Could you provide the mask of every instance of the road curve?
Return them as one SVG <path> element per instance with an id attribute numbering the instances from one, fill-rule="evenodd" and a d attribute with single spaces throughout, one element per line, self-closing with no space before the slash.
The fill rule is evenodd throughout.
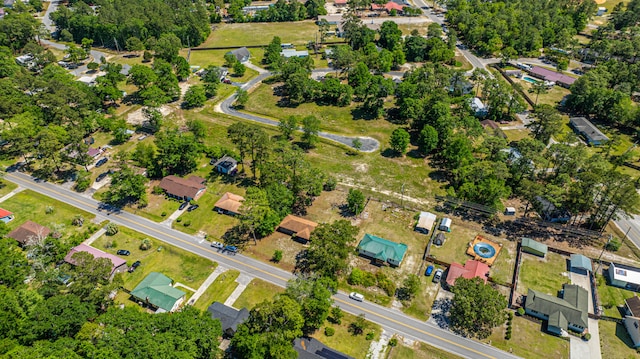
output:
<path id="1" fill-rule="evenodd" d="M 17 172 L 10 172 L 5 175 L 5 179 L 31 190 L 68 204 L 97 216 L 98 221 L 109 220 L 121 226 L 127 227 L 200 256 L 213 260 L 227 267 L 282 287 L 286 286 L 286 282 L 294 276 L 290 273 L 247 256 L 225 254 L 211 248 L 208 242 L 130 213 L 122 211 L 106 211 L 101 203 L 86 195 L 79 194 L 55 184 L 38 181 L 29 175 Z M 356 315 L 365 314 L 367 319 L 382 326 L 387 331 L 398 334 L 407 338 L 424 342 L 465 358 L 480 358 L 513 359 L 518 357 L 493 347 L 454 334 L 408 316 L 397 310 L 384 307 L 368 302 L 355 302 L 349 299 L 347 293 L 339 292 L 333 298 L 336 304 L 348 313 Z M 220 215 L 213 212 L 209 214 L 200 214 L 215 216 Z"/>
<path id="2" fill-rule="evenodd" d="M 281 122 L 253 114 L 237 111 L 233 106 L 236 97 L 235 93 L 220 103 L 220 106 L 216 106 L 215 110 L 226 114 L 232 116 L 277 127 Z M 376 139 L 369 137 L 352 137 L 323 132 L 319 132 L 318 135 L 323 138 L 354 148 L 353 143 L 355 139 L 359 140 L 361 144 L 359 151 L 364 152 L 374 152 L 380 148 L 380 143 Z M 256 86 L 269 76 L 273 76 L 271 72 L 265 72 L 254 78 L 248 82 L 243 84 L 237 84 L 241 89 L 248 90 Z"/>

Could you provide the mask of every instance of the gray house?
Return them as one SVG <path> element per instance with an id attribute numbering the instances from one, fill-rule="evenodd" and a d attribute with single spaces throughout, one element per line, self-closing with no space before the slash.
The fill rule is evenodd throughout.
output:
<path id="1" fill-rule="evenodd" d="M 588 327 L 588 292 L 583 288 L 577 285 L 563 284 L 562 298 L 552 296 L 544 293 L 529 289 L 526 299 L 525 306 L 525 312 L 530 315 L 540 319 L 548 321 L 547 330 L 552 333 L 560 335 L 567 330 L 571 330 L 582 334 Z"/>
<path id="2" fill-rule="evenodd" d="M 239 62 L 243 63 L 248 61 L 250 57 L 250 53 L 248 49 L 246 47 L 242 47 L 228 52 L 227 54 L 231 54 L 234 55 Z"/>
<path id="3" fill-rule="evenodd" d="M 219 302 L 215 302 L 206 309 L 211 314 L 212 318 L 220 320 L 222 329 L 224 335 L 231 337 L 235 334 L 237 327 L 249 318 L 250 312 L 245 308 L 239 310 L 225 305 Z"/>
<path id="4" fill-rule="evenodd" d="M 588 144 L 594 146 L 598 146 L 603 144 L 609 141 L 609 138 L 605 135 L 592 123 L 584 117 L 574 117 L 570 119 L 570 125 L 574 130 L 578 134 L 584 138 Z"/>

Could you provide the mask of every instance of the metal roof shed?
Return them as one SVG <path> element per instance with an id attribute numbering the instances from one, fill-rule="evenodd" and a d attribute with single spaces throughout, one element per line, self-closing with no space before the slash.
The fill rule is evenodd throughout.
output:
<path id="1" fill-rule="evenodd" d="M 530 238 L 523 237 L 521 243 L 522 251 L 528 253 L 536 255 L 544 258 L 548 251 L 548 246 L 542 243 L 536 241 Z"/>
<path id="2" fill-rule="evenodd" d="M 440 230 L 449 232 L 450 231 L 450 227 L 452 222 L 450 218 L 443 218 L 439 226 L 439 228 Z"/>

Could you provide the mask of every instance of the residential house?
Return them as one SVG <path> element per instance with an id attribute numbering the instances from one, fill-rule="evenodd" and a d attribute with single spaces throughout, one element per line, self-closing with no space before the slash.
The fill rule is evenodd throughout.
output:
<path id="1" fill-rule="evenodd" d="M 115 255 L 108 253 L 104 252 L 100 250 L 83 243 L 71 249 L 69 253 L 65 256 L 64 261 L 72 265 L 76 265 L 76 262 L 73 258 L 74 254 L 81 252 L 85 252 L 91 254 L 95 258 L 106 258 L 110 260 L 112 264 L 111 268 L 110 277 L 111 279 L 116 273 L 125 272 L 128 268 L 125 260 Z"/>
<path id="2" fill-rule="evenodd" d="M 302 337 L 294 339 L 294 348 L 298 354 L 298 359 L 354 359 L 354 358 L 329 347 L 328 347 L 321 342 L 314 338 L 308 337 Z"/>
<path id="3" fill-rule="evenodd" d="M 3 6 L 7 8 L 13 8 L 15 1 L 16 0 L 4 0 L 3 2 Z"/>
<path id="4" fill-rule="evenodd" d="M 324 15 L 318 16 L 318 20 L 317 23 L 319 23 L 323 20 L 327 22 L 330 25 L 337 25 L 341 24 L 344 20 L 343 19 L 343 15 L 341 14 L 335 14 L 333 15 Z"/>
<path id="5" fill-rule="evenodd" d="M 374 11 L 387 11 L 385 12 L 390 13 L 394 10 L 398 13 L 402 13 L 404 8 L 407 5 L 400 4 L 393 1 L 390 1 L 385 4 L 381 5 L 374 3 L 371 4 L 371 10 Z"/>
<path id="6" fill-rule="evenodd" d="M 334 2 L 334 6 L 339 8 L 343 8 L 347 6 L 347 0 L 335 0 Z"/>
<path id="7" fill-rule="evenodd" d="M 574 117 L 570 119 L 570 125 L 578 135 L 582 136 L 586 141 L 590 145 L 594 146 L 598 146 L 604 144 L 609 141 L 609 138 L 605 135 L 592 123 L 584 117 Z"/>
<path id="8" fill-rule="evenodd" d="M 11 212 L 7 210 L 0 208 L 0 221 L 7 223 L 13 220 L 14 220 L 14 214 Z"/>
<path id="9" fill-rule="evenodd" d="M 436 220 L 436 215 L 432 213 L 428 212 L 420 212 L 418 222 L 415 227 L 415 230 L 422 233 L 426 234 L 430 233 L 433 228 L 434 224 Z"/>
<path id="10" fill-rule="evenodd" d="M 538 256 L 543 257 L 547 254 L 548 250 L 548 246 L 542 243 L 536 241 L 530 238 L 523 237 L 521 241 L 521 251 L 532 254 Z"/>
<path id="11" fill-rule="evenodd" d="M 130 292 L 131 296 L 156 309 L 156 313 L 168 312 L 172 312 L 178 309 L 181 304 L 185 299 L 186 293 L 172 286 L 172 279 L 158 272 L 151 272 Z"/>
<path id="12" fill-rule="evenodd" d="M 488 109 L 486 105 L 477 97 L 473 97 L 475 98 L 470 99 L 469 103 L 472 110 L 473 110 L 476 117 L 483 117 L 487 115 L 488 113 Z"/>
<path id="13" fill-rule="evenodd" d="M 453 262 L 450 266 L 447 274 L 446 281 L 447 285 L 451 287 L 455 285 L 456 279 L 460 277 L 468 279 L 479 278 L 483 280 L 486 285 L 487 282 L 490 268 L 487 264 L 474 260 L 467 260 L 463 267 L 463 265 Z"/>
<path id="14" fill-rule="evenodd" d="M 530 75 L 548 82 L 550 83 L 553 82 L 563 87 L 568 88 L 576 81 L 576 78 L 566 75 L 560 72 L 550 70 L 542 67 L 537 66 L 533 66 L 528 70 L 527 70 Z"/>
<path id="15" fill-rule="evenodd" d="M 227 192 L 214 204 L 214 209 L 219 213 L 223 214 L 236 215 L 240 214 L 239 208 L 241 207 L 243 200 L 244 202 L 244 197 Z"/>
<path id="16" fill-rule="evenodd" d="M 287 215 L 282 221 L 278 227 L 278 231 L 291 235 L 295 239 L 297 239 L 306 244 L 309 241 L 311 232 L 317 227 L 318 223 L 308 220 L 292 215 Z"/>
<path id="17" fill-rule="evenodd" d="M 382 264 L 387 263 L 393 266 L 400 266 L 401 263 L 408 248 L 406 244 L 392 242 L 382 238 L 369 234 L 365 234 L 363 238 L 357 246 L 358 253 L 363 256 L 371 258 L 376 264 Z"/>
<path id="18" fill-rule="evenodd" d="M 602 16 L 607 12 L 607 8 L 605 7 L 598 7 L 597 11 L 596 16 Z"/>
<path id="19" fill-rule="evenodd" d="M 640 297 L 635 296 L 625 300 L 626 314 L 623 320 L 624 325 L 633 343 L 633 348 L 640 348 Z"/>
<path id="20" fill-rule="evenodd" d="M 542 218 L 543 220 L 554 223 L 566 223 L 571 219 L 571 215 L 569 211 L 564 208 L 558 208 L 546 198 L 541 196 L 536 196 L 532 204 L 536 211 Z"/>
<path id="21" fill-rule="evenodd" d="M 227 54 L 230 53 L 234 56 L 236 57 L 237 61 L 243 63 L 248 61 L 250 57 L 250 53 L 248 49 L 245 47 L 240 47 L 242 48 L 235 49 L 231 51 L 227 52 Z"/>
<path id="22" fill-rule="evenodd" d="M 220 173 L 230 175 L 236 175 L 238 168 L 238 162 L 233 158 L 229 156 L 225 155 L 213 163 L 213 165 L 217 172 Z"/>
<path id="23" fill-rule="evenodd" d="M 199 199 L 203 195 L 206 190 L 206 186 L 204 185 L 205 179 L 197 176 L 191 176 L 186 179 L 172 175 L 163 178 L 161 181 L 159 186 L 163 189 L 168 196 L 187 201 Z"/>
<path id="24" fill-rule="evenodd" d="M 34 242 L 39 240 L 44 239 L 50 234 L 51 230 L 48 228 L 31 221 L 27 221 L 7 234 L 7 237 L 15 240 L 22 246 L 26 246 Z"/>
<path id="25" fill-rule="evenodd" d="M 207 308 L 212 318 L 220 320 L 223 334 L 228 337 L 233 337 L 236 331 L 238 326 L 248 319 L 250 312 L 245 308 L 238 310 L 232 307 L 224 305 L 223 303 L 215 302 Z"/>
<path id="26" fill-rule="evenodd" d="M 609 279 L 611 285 L 624 288 L 629 290 L 640 291 L 640 269 L 633 267 L 619 264 L 611 263 L 607 271 Z M 637 313 L 640 318 L 640 311 Z"/>
<path id="27" fill-rule="evenodd" d="M 556 297 L 530 289 L 529 288 L 525 303 L 525 311 L 527 314 L 540 319 L 548 321 L 547 330 L 553 334 L 561 335 L 569 329 L 582 334 L 588 327 L 588 291 L 577 285 L 563 284 L 562 297 Z"/>
<path id="28" fill-rule="evenodd" d="M 243 13 L 246 15 L 254 15 L 256 12 L 261 11 L 265 11 L 269 9 L 274 4 L 271 4 L 267 5 L 258 5 L 246 6 L 242 8 Z"/>
<path id="29" fill-rule="evenodd" d="M 102 148 L 95 148 L 89 147 L 86 153 L 89 156 L 94 159 L 101 155 L 104 152 Z"/>
<path id="30" fill-rule="evenodd" d="M 593 272 L 591 260 L 587 257 L 581 254 L 570 254 L 570 270 L 574 272 L 587 274 L 587 272 Z"/>
<path id="31" fill-rule="evenodd" d="M 299 51 L 294 49 L 283 49 L 280 54 L 282 56 L 286 58 L 296 57 L 301 58 L 307 57 L 309 56 L 309 52 L 307 50 L 303 50 Z"/>

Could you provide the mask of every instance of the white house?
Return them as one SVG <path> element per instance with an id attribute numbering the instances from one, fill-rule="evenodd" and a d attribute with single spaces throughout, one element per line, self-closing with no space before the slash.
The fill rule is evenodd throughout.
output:
<path id="1" fill-rule="evenodd" d="M 473 97 L 475 98 L 470 99 L 470 106 L 475 113 L 476 116 L 481 117 L 486 116 L 488 112 L 488 110 L 484 103 L 477 97 Z"/>
<path id="2" fill-rule="evenodd" d="M 611 285 L 637 291 L 640 290 L 640 269 L 628 266 L 617 265 L 612 262 L 607 270 Z"/>

